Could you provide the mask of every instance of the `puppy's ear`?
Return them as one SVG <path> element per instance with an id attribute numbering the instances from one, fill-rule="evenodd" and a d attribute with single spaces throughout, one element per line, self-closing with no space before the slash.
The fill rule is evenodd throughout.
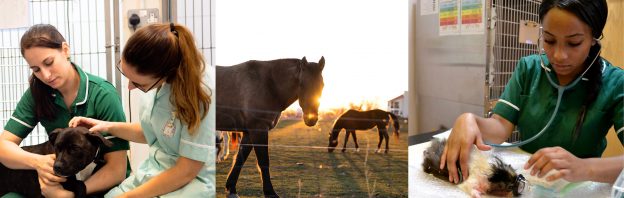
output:
<path id="1" fill-rule="evenodd" d="M 104 137 L 98 132 L 91 132 L 87 130 L 86 135 L 87 138 L 92 142 L 99 145 L 105 145 L 106 147 L 110 147 L 114 144 L 113 143 Z"/>
<path id="2" fill-rule="evenodd" d="M 54 130 L 50 133 L 48 135 L 49 140 L 48 140 L 53 146 L 56 140 L 56 138 L 61 131 L 63 131 L 63 129 L 62 128 L 58 128 Z"/>

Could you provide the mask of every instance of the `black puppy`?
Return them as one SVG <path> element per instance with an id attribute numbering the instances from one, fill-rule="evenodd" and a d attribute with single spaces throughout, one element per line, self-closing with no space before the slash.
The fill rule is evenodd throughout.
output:
<path id="1" fill-rule="evenodd" d="M 100 150 L 102 146 L 111 147 L 112 143 L 97 132 L 90 132 L 84 127 L 57 129 L 49 134 L 49 141 L 38 145 L 21 147 L 26 151 L 39 154 L 56 154 L 56 158 L 53 168 L 56 175 L 62 177 L 67 177 L 67 181 L 62 183 L 63 188 L 74 193 L 75 197 L 86 197 L 86 188 L 83 182 L 76 179 L 75 175 L 93 162 L 98 163 L 104 163 L 102 154 Z M 0 163 L 0 196 L 10 192 L 18 193 L 27 197 L 42 197 L 38 180 L 38 176 L 36 170 L 19 170 L 9 169 Z"/>

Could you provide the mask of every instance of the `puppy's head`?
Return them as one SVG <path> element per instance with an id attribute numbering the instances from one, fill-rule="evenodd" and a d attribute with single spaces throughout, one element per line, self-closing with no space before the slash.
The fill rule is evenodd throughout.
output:
<path id="1" fill-rule="evenodd" d="M 492 173 L 487 180 L 490 182 L 490 187 L 488 190 L 488 194 L 499 196 L 509 196 L 511 193 L 514 196 L 519 196 L 523 192 L 525 185 L 524 177 L 520 174 L 516 174 L 515 170 L 508 164 L 505 164 L 499 157 L 494 157 L 494 163 L 491 163 Z"/>
<path id="2" fill-rule="evenodd" d="M 90 132 L 86 127 L 77 127 L 75 128 L 71 128 L 57 129 L 49 134 L 49 141 L 55 148 L 56 159 L 54 165 L 54 171 L 56 175 L 64 177 L 74 175 L 83 169 L 93 161 L 101 145 L 108 147 L 112 146 L 112 142 L 103 137 L 99 132 Z"/>

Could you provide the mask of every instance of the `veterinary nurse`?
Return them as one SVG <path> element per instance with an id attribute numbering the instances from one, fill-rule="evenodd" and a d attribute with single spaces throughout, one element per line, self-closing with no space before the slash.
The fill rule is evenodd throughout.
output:
<path id="1" fill-rule="evenodd" d="M 606 146 L 605 137 L 610 127 L 614 126 L 619 140 L 624 141 L 624 71 L 599 56 L 601 46 L 599 42 L 607 17 L 607 5 L 605 0 L 544 0 L 539 9 L 539 15 L 543 28 L 543 46 L 545 54 L 533 55 L 521 58 L 500 99 L 493 110 L 494 115 L 490 118 L 484 118 L 468 113 L 463 114 L 457 118 L 442 157 L 441 167 L 448 166 L 450 182 L 459 182 L 457 168 L 461 168 L 464 181 L 468 175 L 468 159 L 473 143 L 479 150 L 488 150 L 492 148 L 483 141 L 500 144 L 510 136 L 516 126 L 523 141 L 536 135 L 546 125 L 556 106 L 558 95 L 558 89 L 551 85 L 546 75 L 550 75 L 554 82 L 562 86 L 568 85 L 578 78 L 582 78 L 576 85 L 564 92 L 559 109 L 552 123 L 541 136 L 520 148 L 533 154 L 524 168 L 531 170 L 531 174 L 542 177 L 552 169 L 560 172 L 545 178 L 550 181 L 561 178 L 571 181 L 592 181 L 613 183 L 624 166 L 624 156 L 600 158 Z M 541 65 L 540 55 L 544 62 L 544 69 Z M 455 166 L 457 160 L 461 167 Z"/>
<path id="2" fill-rule="evenodd" d="M 54 197 L 70 197 L 74 194 L 64 190 L 59 183 L 66 180 L 53 174 L 52 166 L 54 162 L 54 155 L 42 155 L 30 153 L 23 150 L 18 146 L 22 141 L 33 129 L 39 122 L 48 133 L 58 128 L 66 128 L 70 119 L 75 116 L 84 116 L 111 121 L 124 121 L 125 117 L 117 91 L 110 83 L 98 77 L 83 71 L 80 66 L 76 65 L 70 61 L 70 55 L 69 46 L 63 37 L 54 26 L 41 24 L 33 26 L 25 32 L 21 39 L 21 52 L 32 72 L 30 79 L 29 89 L 24 93 L 11 117 L 4 127 L 4 131 L 0 136 L 0 162 L 7 167 L 14 169 L 34 169 L 38 173 L 43 196 Z M 96 172 L 84 182 L 87 193 L 92 195 L 98 192 L 105 191 L 118 184 L 125 179 L 129 170 L 126 153 L 129 148 L 128 141 L 117 138 L 110 138 L 115 146 L 103 149 L 106 164 L 96 167 Z"/>
<path id="3" fill-rule="evenodd" d="M 214 71 L 204 71 L 205 67 L 202 55 L 197 48 L 190 32 L 182 26 L 171 24 L 151 24 L 138 30 L 130 37 L 123 51 L 119 69 L 128 79 L 130 89 L 137 88 L 146 93 L 140 100 L 142 104 L 139 123 L 107 122 L 81 117 L 70 120 L 70 126 L 84 125 L 91 126 L 90 131 L 109 131 L 115 136 L 134 142 L 149 144 L 149 156 L 134 174 L 108 193 L 105 197 L 153 197 L 157 196 L 176 197 L 215 197 L 215 114 L 214 95 L 209 87 L 214 87 L 214 78 L 206 75 Z"/>

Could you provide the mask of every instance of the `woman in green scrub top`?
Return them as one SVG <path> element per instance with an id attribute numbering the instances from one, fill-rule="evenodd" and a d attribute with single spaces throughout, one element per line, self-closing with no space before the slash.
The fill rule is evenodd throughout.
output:
<path id="1" fill-rule="evenodd" d="M 614 126 L 619 140 L 624 141 L 624 71 L 599 56 L 601 35 L 607 19 L 607 5 L 605 0 L 544 0 L 538 10 L 543 29 L 543 46 L 545 55 L 533 55 L 520 59 L 515 70 L 502 95 L 495 107 L 491 118 L 483 118 L 470 113 L 463 114 L 457 118 L 443 153 L 440 167 L 448 166 L 449 173 L 449 181 L 456 183 L 467 178 L 469 174 L 467 167 L 472 144 L 481 150 L 490 150 L 491 146 L 484 144 L 484 141 L 500 144 L 510 137 L 513 129 L 517 127 L 523 140 L 533 137 L 544 127 L 555 109 L 558 93 L 557 88 L 551 85 L 546 75 L 551 75 L 555 82 L 562 86 L 568 85 L 578 78 L 583 77 L 579 83 L 564 92 L 557 115 L 544 133 L 532 142 L 521 146 L 522 150 L 533 153 L 523 169 L 531 169 L 531 174 L 542 178 L 552 169 L 559 171 L 545 179 L 551 181 L 561 178 L 572 182 L 579 181 L 614 182 L 624 165 L 624 156 L 600 158 L 606 146 L 605 137 L 609 129 Z M 544 67 L 555 72 L 547 72 L 541 66 L 540 56 L 544 59 Z M 458 167 L 462 171 L 463 178 L 458 177 Z M 460 168 L 455 165 L 459 160 Z M 580 75 L 587 69 L 586 75 Z"/>
<path id="2" fill-rule="evenodd" d="M 146 93 L 141 100 L 140 123 L 110 122 L 81 117 L 76 117 L 70 121 L 69 126 L 88 125 L 91 131 L 108 131 L 113 135 L 134 142 L 149 144 L 149 156 L 131 176 L 109 192 L 105 197 L 215 197 L 215 120 L 213 95 L 209 87 L 214 87 L 214 78 L 208 78 L 209 71 L 204 71 L 204 62 L 201 54 L 196 47 L 192 35 L 185 27 L 171 23 L 149 25 L 138 30 L 130 37 L 122 53 L 122 58 L 118 68 L 129 80 L 129 89 L 137 88 Z"/>
<path id="3" fill-rule="evenodd" d="M 48 133 L 58 128 L 66 128 L 70 119 L 75 116 L 86 116 L 109 121 L 124 122 L 125 118 L 120 98 L 115 88 L 108 82 L 98 77 L 85 72 L 81 68 L 70 61 L 69 46 L 63 37 L 54 26 L 41 24 L 32 26 L 21 38 L 21 52 L 32 71 L 29 89 L 24 93 L 11 117 L 4 127 L 4 131 L 0 136 L 0 161 L 4 166 L 14 169 L 33 169 L 37 171 L 43 196 L 51 197 L 72 197 L 73 193 L 63 189 L 59 182 L 64 182 L 65 178 L 55 176 L 53 171 L 54 155 L 42 155 L 30 153 L 23 150 L 18 146 L 22 141 L 33 129 L 39 122 Z M 96 172 L 84 182 L 86 193 L 92 195 L 99 192 L 105 191 L 117 185 L 126 178 L 129 169 L 126 152 L 129 148 L 128 141 L 117 138 L 110 138 L 115 146 L 103 150 L 106 163 L 102 166 L 95 167 Z M 6 197 L 21 196 L 9 193 Z"/>

